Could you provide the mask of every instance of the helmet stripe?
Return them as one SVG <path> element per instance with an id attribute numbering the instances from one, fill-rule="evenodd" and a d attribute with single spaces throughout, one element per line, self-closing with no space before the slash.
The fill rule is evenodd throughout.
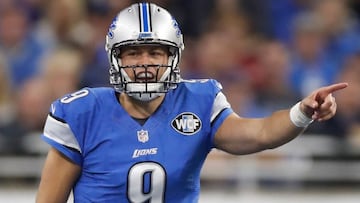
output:
<path id="1" fill-rule="evenodd" d="M 140 3 L 141 23 L 141 32 L 149 32 L 151 31 L 150 24 L 150 13 L 149 4 L 147 3 Z"/>

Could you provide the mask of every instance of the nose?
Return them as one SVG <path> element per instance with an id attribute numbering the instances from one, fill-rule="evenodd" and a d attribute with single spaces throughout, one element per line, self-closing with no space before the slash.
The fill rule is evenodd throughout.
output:
<path id="1" fill-rule="evenodd" d="M 142 52 L 138 55 L 136 65 L 140 66 L 142 66 L 134 69 L 136 75 L 143 72 L 150 73 L 154 73 L 152 72 L 156 71 L 154 67 L 148 66 L 149 65 L 153 65 L 154 63 L 153 59 L 150 53 L 149 53 L 145 51 L 143 52 Z"/>
<path id="2" fill-rule="evenodd" d="M 138 64 L 136 65 L 143 65 L 152 64 L 152 61 L 149 53 L 145 52 L 144 52 L 140 54 L 138 60 Z"/>

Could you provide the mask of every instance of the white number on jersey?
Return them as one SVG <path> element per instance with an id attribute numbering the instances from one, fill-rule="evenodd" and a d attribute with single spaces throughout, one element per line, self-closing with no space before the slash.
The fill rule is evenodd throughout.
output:
<path id="1" fill-rule="evenodd" d="M 88 95 L 89 91 L 85 89 L 81 90 L 80 90 L 69 95 L 64 97 L 60 100 L 63 103 L 68 103 L 72 102 L 72 101 L 85 96 Z"/>
<path id="2" fill-rule="evenodd" d="M 163 167 L 157 163 L 151 162 L 143 162 L 133 165 L 129 171 L 128 176 L 128 199 L 132 202 L 143 202 L 148 201 L 151 203 L 163 203 L 165 195 L 164 196 L 166 180 L 166 175 L 165 171 Z M 144 192 L 145 185 L 144 180 L 145 175 L 150 175 L 150 181 L 149 192 Z"/>

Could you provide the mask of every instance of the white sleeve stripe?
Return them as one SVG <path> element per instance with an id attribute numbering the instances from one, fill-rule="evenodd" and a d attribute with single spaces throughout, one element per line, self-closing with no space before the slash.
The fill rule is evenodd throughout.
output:
<path id="1" fill-rule="evenodd" d="M 216 96 L 216 98 L 215 98 L 211 114 L 211 122 L 213 122 L 213 121 L 223 109 L 231 107 L 225 96 L 222 92 L 219 92 Z"/>
<path id="2" fill-rule="evenodd" d="M 81 149 L 75 137 L 75 136 L 71 130 L 69 125 L 61 122 L 48 115 L 45 125 L 44 130 L 44 136 L 60 144 L 77 150 L 81 153 Z"/>

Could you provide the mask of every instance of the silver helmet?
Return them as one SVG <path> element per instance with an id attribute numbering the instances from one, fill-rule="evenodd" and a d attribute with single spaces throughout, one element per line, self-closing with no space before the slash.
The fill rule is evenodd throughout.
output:
<path id="1" fill-rule="evenodd" d="M 149 101 L 167 92 L 171 89 L 175 89 L 180 80 L 180 70 L 178 66 L 181 56 L 181 52 L 184 48 L 183 36 L 177 22 L 168 11 L 152 3 L 137 3 L 121 11 L 116 16 L 110 26 L 106 39 L 105 49 L 107 53 L 110 64 L 110 84 L 114 85 L 115 90 L 119 92 L 123 92 L 136 99 L 143 101 Z M 141 81 L 131 80 L 127 73 L 125 72 L 124 68 L 130 68 L 134 69 L 139 67 L 146 68 L 154 65 L 130 66 L 123 66 L 119 57 L 122 46 L 143 45 L 145 44 L 153 44 L 165 46 L 169 47 L 169 53 L 168 64 L 161 64 L 155 65 L 157 68 L 163 67 L 167 69 L 162 76 L 156 76 L 156 81 Z"/>

